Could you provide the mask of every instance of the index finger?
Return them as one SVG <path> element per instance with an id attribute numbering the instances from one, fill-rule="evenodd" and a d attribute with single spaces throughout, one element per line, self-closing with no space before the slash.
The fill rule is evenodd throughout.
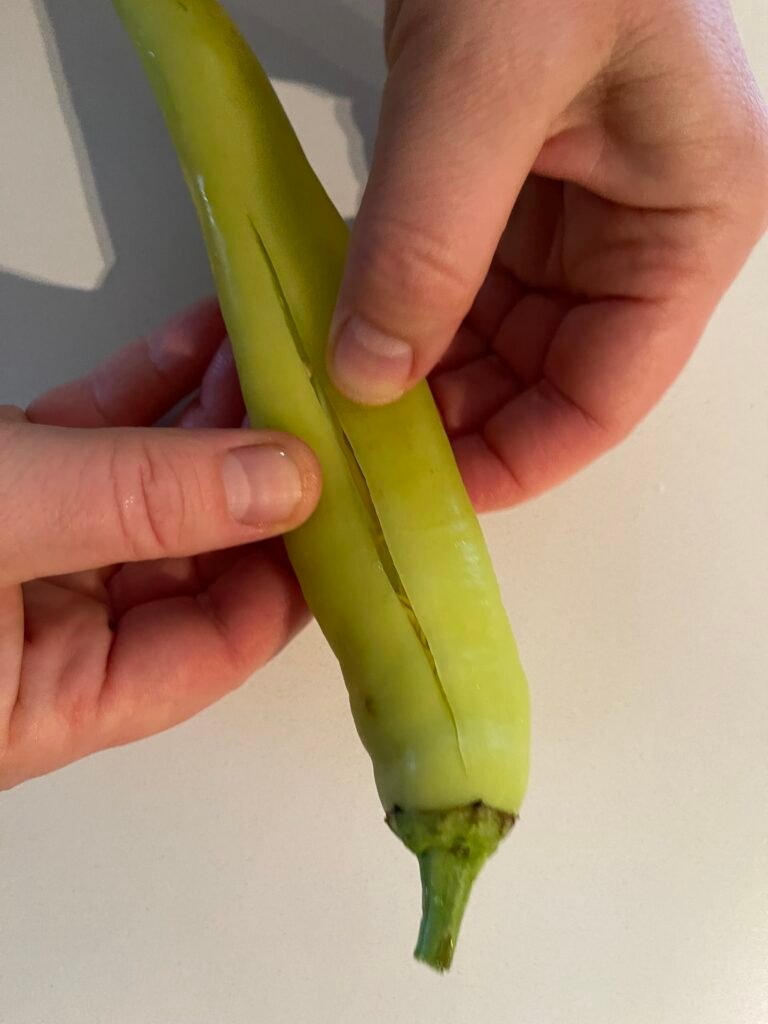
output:
<path id="1" fill-rule="evenodd" d="M 217 299 L 207 298 L 172 319 L 159 329 L 120 350 L 86 376 L 49 391 L 32 402 L 27 412 L 29 421 L 52 426 L 95 428 L 118 426 L 148 426 L 153 424 L 188 394 L 197 388 L 209 363 L 226 335 L 226 331 Z"/>

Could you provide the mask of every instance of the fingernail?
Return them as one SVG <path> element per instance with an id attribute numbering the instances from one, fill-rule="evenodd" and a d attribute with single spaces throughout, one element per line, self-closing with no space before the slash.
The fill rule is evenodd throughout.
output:
<path id="1" fill-rule="evenodd" d="M 301 474 L 295 463 L 283 448 L 272 445 L 261 445 L 235 449 L 227 454 L 222 465 L 222 474 L 229 511 L 233 518 L 247 525 L 259 526 L 278 525 L 290 520 L 301 500 L 303 491 Z"/>
<path id="2" fill-rule="evenodd" d="M 412 348 L 407 342 L 378 330 L 359 317 L 354 316 L 347 320 L 335 342 L 332 360 L 332 373 L 334 380 L 341 391 L 352 399 L 373 404 L 382 404 L 397 399 L 405 391 L 413 370 L 414 357 Z"/>

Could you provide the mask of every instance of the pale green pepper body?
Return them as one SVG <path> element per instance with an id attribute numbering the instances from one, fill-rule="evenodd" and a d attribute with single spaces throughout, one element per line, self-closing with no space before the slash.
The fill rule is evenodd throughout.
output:
<path id="1" fill-rule="evenodd" d="M 288 431 L 305 440 L 318 455 L 324 478 L 323 497 L 311 520 L 287 537 L 288 552 L 310 607 L 341 664 L 357 728 L 372 759 L 380 798 L 396 831 L 398 812 L 437 812 L 477 804 L 496 810 L 507 828 L 519 811 L 527 780 L 529 745 L 528 691 L 489 556 L 428 388 L 424 383 L 392 406 L 364 409 L 343 398 L 328 381 L 325 360 L 327 335 L 345 258 L 347 229 L 309 165 L 264 72 L 226 15 L 213 0 L 114 0 L 137 45 L 168 122 L 200 217 L 252 424 Z"/>

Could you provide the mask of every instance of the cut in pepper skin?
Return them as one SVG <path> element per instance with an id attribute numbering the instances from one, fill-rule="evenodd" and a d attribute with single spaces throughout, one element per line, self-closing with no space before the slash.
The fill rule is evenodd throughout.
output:
<path id="1" fill-rule="evenodd" d="M 214 0 L 113 0 L 137 48 L 167 122 L 200 219 L 251 423 L 296 434 L 313 448 L 322 466 L 324 489 L 312 519 L 286 538 L 288 553 L 310 607 L 341 664 L 357 729 L 372 759 L 377 787 L 390 826 L 419 857 L 424 889 L 424 919 L 417 955 L 441 970 L 449 966 L 468 891 L 480 867 L 518 815 L 527 784 L 529 753 L 529 692 L 484 539 L 427 385 L 422 383 L 390 407 L 362 408 L 341 396 L 328 379 L 325 356 L 328 333 L 346 253 L 348 231 L 309 164 L 270 82 L 227 14 Z"/>

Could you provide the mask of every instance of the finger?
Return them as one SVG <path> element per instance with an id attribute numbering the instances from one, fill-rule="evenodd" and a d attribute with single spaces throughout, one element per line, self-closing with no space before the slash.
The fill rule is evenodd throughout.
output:
<path id="1" fill-rule="evenodd" d="M 83 746 L 94 733 L 97 719 L 97 699 L 104 679 L 113 637 L 106 606 L 54 582 L 36 580 L 22 588 L 13 586 L 2 593 L 14 595 L 17 602 L 14 637 L 6 632 L 7 623 L 1 623 L 3 640 L 9 640 L 18 662 L 10 675 L 0 674 L 0 715 L 6 747 L 0 760 L 0 791 L 63 766 L 85 753 Z"/>
<path id="2" fill-rule="evenodd" d="M 467 317 L 467 325 L 482 337 L 490 338 L 495 335 L 508 311 L 517 303 L 524 293 L 523 287 L 511 273 L 494 264 L 490 269 L 476 297 Z"/>
<path id="3" fill-rule="evenodd" d="M 444 371 L 456 369 L 486 354 L 489 347 L 489 340 L 474 330 L 465 322 L 459 329 L 442 357 L 433 371 L 432 380 Z"/>
<path id="4" fill-rule="evenodd" d="M 352 399 L 373 404 L 392 401 L 429 372 L 446 350 L 481 286 L 517 195 L 546 138 L 550 124 L 588 76 L 595 44 L 580 52 L 580 32 L 544 31 L 541 18 L 522 5 L 519 24 L 512 33 L 490 33 L 485 19 L 495 17 L 493 6 L 469 19 L 462 4 L 414 2 L 402 5 L 390 39 L 391 68 L 385 91 L 371 175 L 353 232 L 329 346 L 329 370 L 338 387 Z M 576 53 L 576 60 L 558 59 Z"/>
<path id="5" fill-rule="evenodd" d="M 102 685 L 113 637 L 110 609 L 107 604 L 86 596 L 62 582 L 51 580 L 34 580 L 17 589 L 24 594 L 24 633 L 17 699 L 12 711 L 11 729 L 25 732 L 32 723 L 37 723 L 39 744 L 44 751 L 49 745 L 57 751 L 61 734 L 60 718 L 65 718 L 81 727 L 91 727 L 95 716 L 95 699 Z"/>
<path id="6" fill-rule="evenodd" d="M 201 592 L 193 595 L 155 601 L 128 612 L 114 627 L 104 606 L 52 582 L 35 581 L 24 586 L 27 639 L 22 663 L 13 676 L 13 686 L 1 691 L 8 734 L 7 757 L 1 762 L 0 787 L 7 788 L 26 778 L 43 774 L 102 748 L 136 740 L 179 723 L 226 694 L 277 653 L 308 619 L 307 609 L 283 551 L 273 544 L 249 547 Z"/>
<path id="7" fill-rule="evenodd" d="M 77 572 L 61 574 L 45 578 L 49 582 L 53 582 L 82 596 L 106 605 L 110 603 L 109 588 L 110 581 L 118 570 L 119 566 L 112 565 L 104 567 Z"/>
<path id="8" fill-rule="evenodd" d="M 177 423 L 180 427 L 191 428 L 234 428 L 242 423 L 245 413 L 245 408 L 236 368 L 233 352 L 229 340 L 225 339 L 220 345 L 205 372 L 201 381 L 198 395 L 190 401 L 179 417 Z"/>
<path id="9" fill-rule="evenodd" d="M 3 753 L 10 739 L 8 726 L 13 708 L 17 702 L 24 637 L 24 612 L 21 590 L 17 587 L 0 587 L 0 764 L 3 760 Z"/>
<path id="10" fill-rule="evenodd" d="M 20 407 L 12 405 L 0 405 L 0 421 L 10 423 L 18 423 L 27 421 L 26 413 Z"/>
<path id="11" fill-rule="evenodd" d="M 109 582 L 108 593 L 116 616 L 121 617 L 131 608 L 147 602 L 198 593 L 203 588 L 195 557 L 161 559 L 145 562 L 127 563 L 121 566 Z M 241 549 L 229 549 L 235 559 L 242 556 Z"/>
<path id="12" fill-rule="evenodd" d="M 302 443 L 287 436 L 266 432 L 147 429 L 74 430 L 25 424 L 0 425 L 0 451 L 5 489 L 0 498 L 3 529 L 0 533 L 0 585 L 122 562 L 182 556 L 251 542 L 295 527 L 312 512 L 320 491 L 320 470 L 314 457 Z"/>
<path id="13" fill-rule="evenodd" d="M 441 373 L 431 378 L 430 385 L 448 435 L 455 436 L 478 428 L 516 394 L 523 390 L 523 386 L 501 359 L 492 354 L 469 362 L 457 370 Z"/>
<path id="14" fill-rule="evenodd" d="M 431 376 L 430 384 L 449 436 L 456 436 L 477 430 L 511 399 L 540 378 L 547 353 L 567 311 L 574 306 L 573 300 L 561 295 L 529 293 L 511 304 L 511 308 L 499 319 L 497 310 L 488 309 L 475 315 L 484 318 L 490 330 L 495 323 L 495 331 L 485 343 L 485 352 L 472 358 L 472 338 L 478 338 L 467 325 L 463 325 L 448 352 Z"/>
<path id="15" fill-rule="evenodd" d="M 564 295 L 530 292 L 515 303 L 501 322 L 493 338 L 492 348 L 506 367 L 524 384 L 532 385 L 540 378 L 547 355 L 566 314 L 575 304 L 573 299 Z"/>
<path id="16" fill-rule="evenodd" d="M 125 743 L 178 724 L 229 692 L 280 651 L 309 618 L 302 594 L 281 547 L 274 545 L 258 545 L 246 550 L 242 558 L 229 568 L 198 597 L 179 597 L 140 606 L 128 612 L 120 622 L 109 660 L 109 670 L 100 702 L 102 724 L 100 746 Z"/>
<path id="17" fill-rule="evenodd" d="M 109 580 L 106 590 L 114 613 L 119 617 L 137 605 L 164 598 L 187 596 L 198 593 L 242 559 L 247 552 L 247 548 L 239 547 L 210 552 L 194 557 L 161 559 L 149 562 L 127 563 L 120 567 Z M 280 540 L 268 541 L 258 543 L 280 545 Z"/>
<path id="18" fill-rule="evenodd" d="M 203 553 L 195 557 L 167 559 L 141 563 L 128 563 L 122 566 L 109 582 L 108 589 L 109 600 L 115 616 L 119 618 L 136 606 L 161 599 L 196 595 L 204 590 L 248 556 L 250 546 Z M 280 561 L 284 560 L 285 550 L 281 539 L 259 541 L 257 546 L 274 548 L 275 557 Z"/>
<path id="19" fill-rule="evenodd" d="M 656 403 L 681 370 L 693 350 L 712 307 L 711 297 L 702 295 L 690 305 L 624 300 L 606 300 L 575 307 L 565 315 L 550 345 L 539 380 L 503 406 L 476 432 L 456 439 L 453 450 L 471 497 L 480 512 L 505 507 L 535 496 L 562 482 L 623 439 Z"/>
<path id="20" fill-rule="evenodd" d="M 205 370 L 225 335 L 225 330 L 217 300 L 207 299 L 178 316 L 154 333 L 120 350 L 85 377 L 52 390 L 34 400 L 27 411 L 30 421 L 42 424 L 72 427 L 140 426 L 152 424 L 197 387 Z"/>
<path id="21" fill-rule="evenodd" d="M 510 273 L 493 265 L 485 278 L 465 320 L 452 340 L 448 348 L 435 367 L 437 373 L 447 370 L 454 370 L 486 354 L 503 321 L 509 312 L 518 302 L 523 294 L 523 287 Z"/>

